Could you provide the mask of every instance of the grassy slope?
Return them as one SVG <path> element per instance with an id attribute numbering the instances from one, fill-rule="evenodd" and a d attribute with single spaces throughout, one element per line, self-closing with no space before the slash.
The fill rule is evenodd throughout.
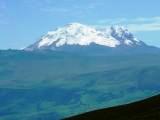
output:
<path id="1" fill-rule="evenodd" d="M 159 73 L 160 69 L 160 55 L 155 54 L 137 55 L 126 55 L 104 56 L 89 56 L 61 53 L 29 53 L 14 51 L 4 51 L 0 53 L 0 115 L 1 115 L 0 119 L 7 120 L 14 119 L 18 120 L 33 119 L 58 119 L 64 117 L 73 115 L 92 110 L 116 105 L 131 102 L 135 100 L 141 99 L 149 96 L 155 94 L 160 91 L 160 81 L 159 83 L 160 75 Z"/>

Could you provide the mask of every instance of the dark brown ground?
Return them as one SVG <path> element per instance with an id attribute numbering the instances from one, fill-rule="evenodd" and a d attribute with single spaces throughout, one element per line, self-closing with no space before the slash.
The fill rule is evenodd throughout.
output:
<path id="1" fill-rule="evenodd" d="M 86 113 L 80 115 L 74 116 L 73 117 L 64 119 L 65 120 L 160 120 L 160 95 L 159 95 L 152 97 L 145 100 L 129 104 L 116 107 L 109 108 L 105 109 L 98 110 Z"/>

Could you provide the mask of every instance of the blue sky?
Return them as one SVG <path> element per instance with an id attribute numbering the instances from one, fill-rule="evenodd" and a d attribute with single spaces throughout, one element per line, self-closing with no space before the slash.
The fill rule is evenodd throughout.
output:
<path id="1" fill-rule="evenodd" d="M 87 24 L 92 25 L 99 27 L 105 27 L 111 25 L 122 25 L 126 26 L 129 30 L 134 32 L 138 39 L 142 40 L 149 44 L 159 46 L 160 48 L 160 9 L 159 4 L 160 6 L 160 0 L 0 0 L 0 49 L 9 49 L 7 48 L 19 49 L 27 46 L 36 41 L 49 30 L 53 30 L 57 27 L 73 22 L 79 22 L 83 24 Z"/>

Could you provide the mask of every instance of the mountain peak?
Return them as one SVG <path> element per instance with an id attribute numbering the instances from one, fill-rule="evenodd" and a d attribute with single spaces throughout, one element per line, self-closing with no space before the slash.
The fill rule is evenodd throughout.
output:
<path id="1" fill-rule="evenodd" d="M 32 45 L 26 48 L 29 50 L 40 49 L 55 49 L 59 47 L 61 47 L 65 45 L 70 45 L 88 46 L 94 43 L 94 44 L 108 47 L 112 48 L 116 48 L 118 46 L 133 46 L 142 45 L 143 43 L 142 41 L 136 40 L 138 39 L 134 37 L 134 35 L 125 28 L 121 26 L 112 26 L 106 31 L 102 31 L 98 30 L 95 28 L 88 25 L 86 25 L 78 23 L 71 23 L 52 31 L 50 31 L 39 40 L 39 41 Z"/>
<path id="2" fill-rule="evenodd" d="M 133 45 L 144 45 L 144 43 L 136 38 L 133 34 L 134 33 L 131 33 L 128 29 L 123 26 L 111 26 L 109 30 L 109 34 L 113 37 L 121 42 L 121 46 L 123 44 L 132 46 Z"/>

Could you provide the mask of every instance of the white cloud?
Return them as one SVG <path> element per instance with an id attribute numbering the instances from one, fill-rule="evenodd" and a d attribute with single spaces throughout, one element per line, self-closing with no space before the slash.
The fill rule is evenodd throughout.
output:
<path id="1" fill-rule="evenodd" d="M 128 21 L 126 18 L 119 18 L 117 19 L 102 19 L 97 21 L 97 24 L 116 24 Z"/>
<path id="2" fill-rule="evenodd" d="M 144 24 L 131 24 L 127 25 L 128 29 L 135 32 L 146 31 L 160 31 L 160 23 L 148 23 Z"/>
<path id="3" fill-rule="evenodd" d="M 110 25 L 119 25 L 126 26 L 129 30 L 134 32 L 147 31 L 160 31 L 160 16 L 156 16 L 158 17 L 143 18 L 143 17 L 131 19 L 122 18 L 114 19 L 103 19 L 98 21 L 96 27 L 100 27 L 101 28 L 106 27 L 107 24 L 107 26 Z"/>

